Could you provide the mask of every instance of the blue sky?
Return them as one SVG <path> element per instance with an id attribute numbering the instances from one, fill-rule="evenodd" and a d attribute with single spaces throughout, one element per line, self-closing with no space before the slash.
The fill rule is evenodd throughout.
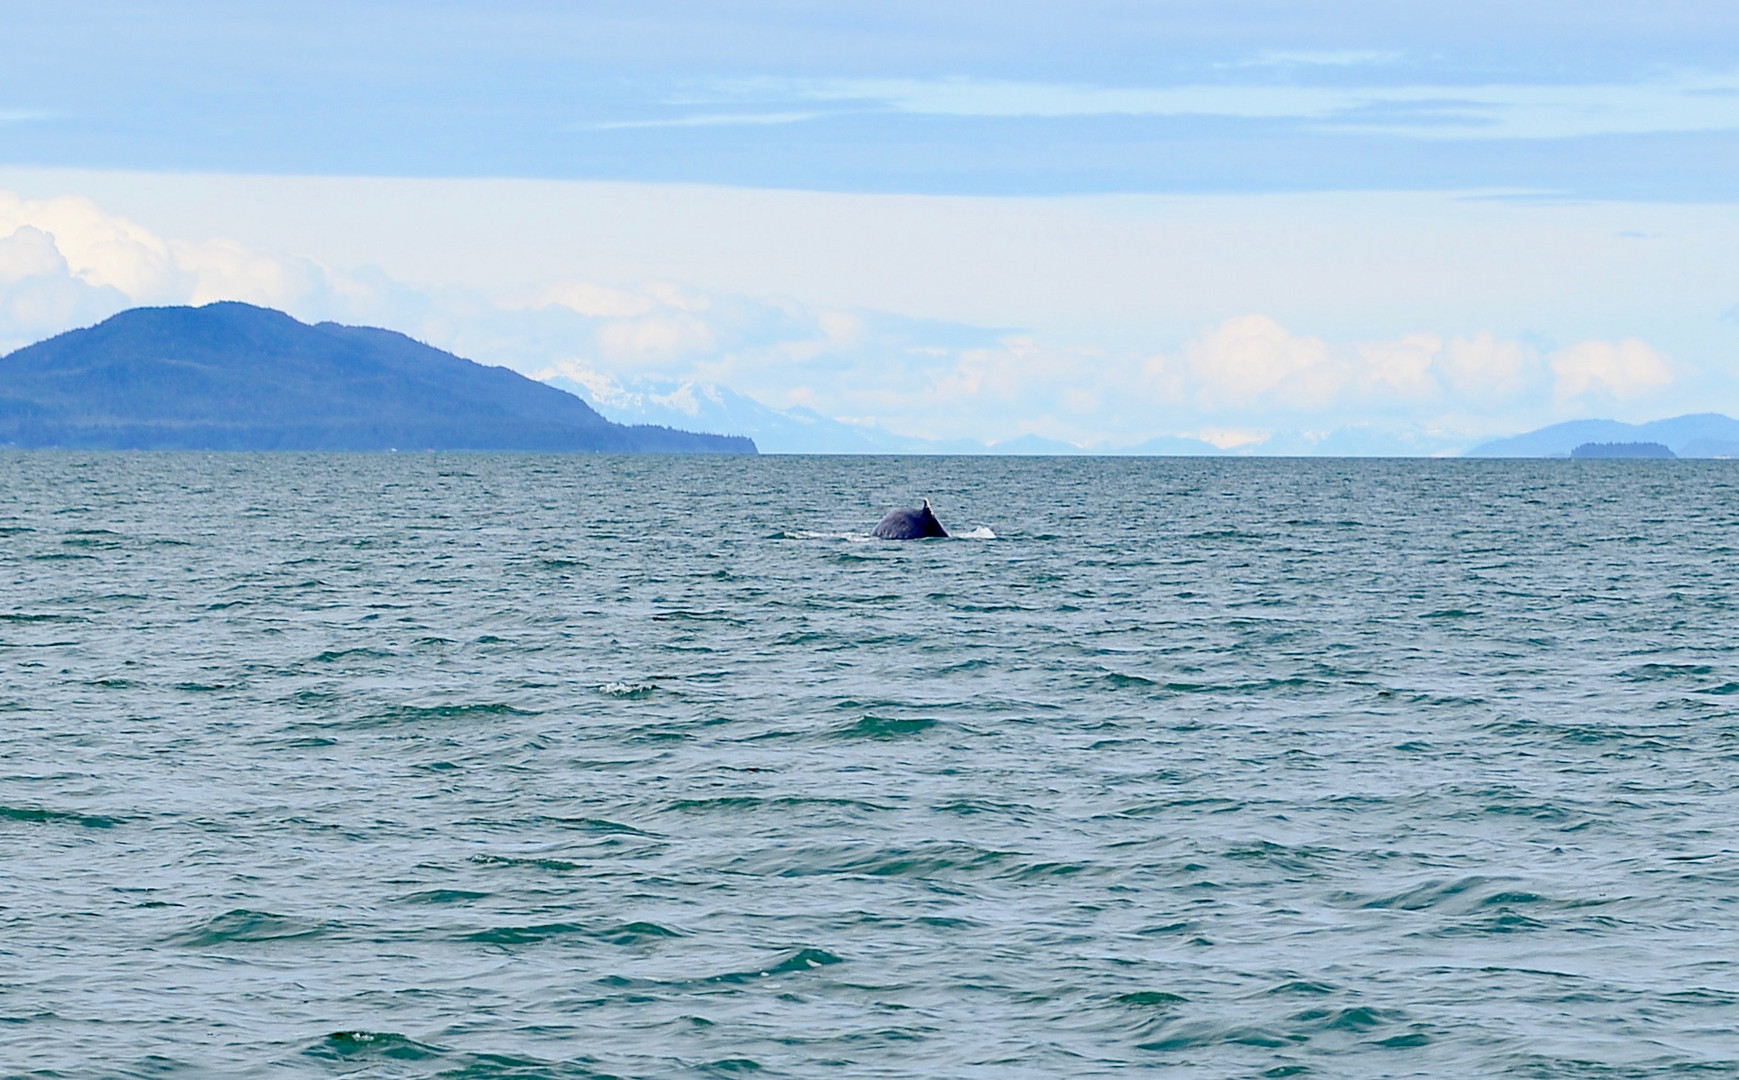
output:
<path id="1" fill-rule="evenodd" d="M 1739 10 L 1720 3 L 1038 3 L 957 4 L 841 3 L 97 3 L 11 4 L 8 59 L 0 73 L 8 161 L 21 164 L 253 173 L 609 179 L 855 191 L 985 194 L 1188 191 L 1540 188 L 1594 197 L 1728 199 L 1736 190 Z"/>
<path id="2" fill-rule="evenodd" d="M 931 437 L 1012 438 L 1029 432 L 1086 444 L 1190 433 L 1249 448 L 1279 432 L 1375 431 L 1397 448 L 1431 449 L 1574 415 L 1652 416 L 1701 406 L 1739 411 L 1739 270 L 1739 7 L 1716 3 L 428 4 L 8 4 L 0 96 L 0 291 L 0 348 L 136 303 L 248 298 L 305 316 L 378 322 L 526 372 L 715 379 L 767 401 Z"/>

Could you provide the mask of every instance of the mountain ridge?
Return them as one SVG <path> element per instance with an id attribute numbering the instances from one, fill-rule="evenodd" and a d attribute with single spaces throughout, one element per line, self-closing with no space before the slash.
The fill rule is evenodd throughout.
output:
<path id="1" fill-rule="evenodd" d="M 573 396 L 503 368 L 485 366 L 389 330 L 327 322 L 311 325 L 271 308 L 225 300 L 205 306 L 134 307 L 90 327 L 69 331 L 0 357 L 0 445 L 27 448 L 225 450 L 442 450 L 590 452 L 755 453 L 751 439 L 613 423 Z"/>
<path id="2" fill-rule="evenodd" d="M 1679 457 L 1739 457 L 1739 421 L 1719 413 L 1696 413 L 1636 424 L 1607 419 L 1588 419 L 1563 422 L 1533 431 L 1480 443 L 1464 453 L 1465 457 L 1569 457 L 1576 446 L 1587 444 L 1660 443 Z"/>

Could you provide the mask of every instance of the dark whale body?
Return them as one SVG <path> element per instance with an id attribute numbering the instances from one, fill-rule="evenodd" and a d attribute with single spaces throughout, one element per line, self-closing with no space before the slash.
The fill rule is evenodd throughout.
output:
<path id="1" fill-rule="evenodd" d="M 877 538 L 900 540 L 931 538 L 945 538 L 949 536 L 932 511 L 926 499 L 921 509 L 897 509 L 888 513 L 875 528 L 874 534 Z"/>

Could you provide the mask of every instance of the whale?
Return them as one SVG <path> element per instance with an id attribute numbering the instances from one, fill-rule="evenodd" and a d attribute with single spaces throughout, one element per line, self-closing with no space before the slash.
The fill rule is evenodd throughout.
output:
<path id="1" fill-rule="evenodd" d="M 874 536 L 884 539 L 903 540 L 931 538 L 945 538 L 949 535 L 934 514 L 927 498 L 920 509 L 896 509 L 888 513 L 874 529 Z"/>

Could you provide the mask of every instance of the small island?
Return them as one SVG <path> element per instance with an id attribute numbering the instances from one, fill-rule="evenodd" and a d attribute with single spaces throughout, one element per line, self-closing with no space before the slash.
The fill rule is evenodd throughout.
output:
<path id="1" fill-rule="evenodd" d="M 1638 458 L 1673 459 L 1678 456 L 1666 445 L 1656 442 L 1587 442 L 1574 447 L 1569 456 L 1573 459 L 1629 459 Z"/>

